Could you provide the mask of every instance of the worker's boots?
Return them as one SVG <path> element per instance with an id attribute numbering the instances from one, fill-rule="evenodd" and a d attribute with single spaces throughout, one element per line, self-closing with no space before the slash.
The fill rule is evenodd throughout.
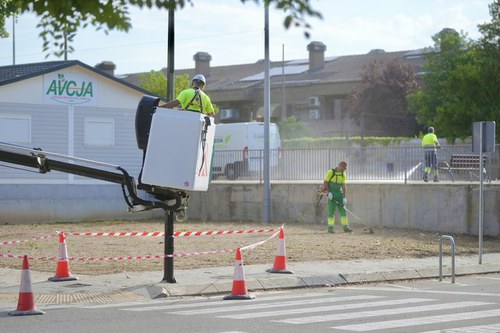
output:
<path id="1" fill-rule="evenodd" d="M 438 176 L 436 174 L 433 179 L 434 182 L 439 182 Z"/>
<path id="2" fill-rule="evenodd" d="M 334 226 L 328 226 L 328 233 L 334 233 Z"/>
<path id="3" fill-rule="evenodd" d="M 424 182 L 428 182 L 428 174 L 426 173 L 424 173 L 423 178 Z"/>
<path id="4" fill-rule="evenodd" d="M 343 229 L 345 233 L 351 233 L 352 231 L 348 225 L 344 225 L 346 226 L 343 226 Z"/>

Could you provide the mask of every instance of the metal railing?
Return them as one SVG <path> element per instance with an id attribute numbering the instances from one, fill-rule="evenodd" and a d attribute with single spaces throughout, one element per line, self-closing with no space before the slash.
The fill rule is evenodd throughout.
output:
<path id="1" fill-rule="evenodd" d="M 442 259 L 442 253 L 443 253 L 442 249 L 442 245 L 443 239 L 446 239 L 450 241 L 451 248 L 452 274 L 452 283 L 455 283 L 455 242 L 452 236 L 446 235 L 441 235 L 439 242 L 439 281 L 442 281 L 443 277 L 442 266 L 443 268 Z"/>
<path id="2" fill-rule="evenodd" d="M 399 147 L 366 147 L 299 149 L 283 149 L 270 151 L 270 174 L 271 180 L 321 180 L 329 169 L 337 166 L 340 161 L 348 161 L 348 168 L 347 172 L 349 180 L 377 180 L 405 182 L 415 180 L 421 180 L 425 166 L 423 149 L 419 146 L 403 146 Z M 263 180 L 264 150 L 248 150 L 247 156 L 241 151 L 219 151 L 215 150 L 212 163 L 213 179 Z M 451 160 L 451 156 L 455 154 L 472 154 L 471 145 L 449 145 L 437 151 L 438 163 L 441 167 L 440 180 L 469 180 L 471 173 L 459 169 L 453 170 L 453 179 L 444 166 Z M 498 165 L 498 153 L 488 154 L 486 167 L 487 173 L 485 179 L 492 180 L 491 171 L 492 159 L 496 159 L 493 164 Z M 479 171 L 474 174 L 479 180 Z M 497 152 L 500 147 L 497 144 Z"/>

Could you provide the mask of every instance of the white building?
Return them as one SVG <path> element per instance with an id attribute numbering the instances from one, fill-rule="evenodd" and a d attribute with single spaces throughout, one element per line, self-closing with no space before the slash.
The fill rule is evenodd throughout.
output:
<path id="1" fill-rule="evenodd" d="M 151 93 L 119 79 L 104 70 L 107 64 L 114 71 L 113 63 L 102 63 L 101 70 L 77 61 L 57 61 L 0 67 L 0 142 L 42 149 L 49 152 L 107 163 L 120 166 L 137 179 L 142 163 L 142 151 L 137 147 L 135 131 L 135 113 L 140 98 Z M 35 169 L 6 163 L 0 160 L 0 223 L 27 223 L 116 219 L 120 218 L 137 219 L 151 217 L 151 213 L 128 213 L 120 185 L 56 171 L 42 174 Z"/>

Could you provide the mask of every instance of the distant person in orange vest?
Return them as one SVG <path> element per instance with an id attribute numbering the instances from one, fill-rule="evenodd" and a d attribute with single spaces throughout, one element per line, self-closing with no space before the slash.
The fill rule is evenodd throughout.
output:
<path id="1" fill-rule="evenodd" d="M 173 100 L 159 106 L 166 108 L 174 108 L 181 104 L 182 110 L 194 111 L 199 112 L 211 116 L 215 114 L 214 108 L 209 97 L 203 90 L 206 85 L 206 79 L 204 75 L 200 74 L 196 74 L 191 81 L 191 87 L 180 92 L 178 96 Z"/>
<path id="2" fill-rule="evenodd" d="M 434 172 L 434 176 L 433 181 L 438 182 L 439 181 L 438 177 L 437 158 L 437 150 L 440 146 L 436 135 L 433 127 L 428 127 L 428 133 L 423 137 L 422 142 L 422 147 L 424 148 L 425 168 L 423 178 L 424 181 L 427 182 L 429 181 L 429 177 L 432 171 Z"/>

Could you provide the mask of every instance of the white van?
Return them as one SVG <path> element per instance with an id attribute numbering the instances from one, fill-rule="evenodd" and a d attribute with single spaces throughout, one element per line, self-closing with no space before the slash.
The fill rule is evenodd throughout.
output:
<path id="1" fill-rule="evenodd" d="M 232 180 L 251 173 L 260 172 L 263 170 L 264 152 L 264 123 L 260 122 L 248 122 L 246 123 L 237 123 L 217 124 L 215 133 L 214 148 L 214 153 L 212 161 L 212 174 L 213 178 L 223 175 Z M 278 127 L 275 123 L 270 123 L 270 168 L 278 166 L 281 144 Z"/>

